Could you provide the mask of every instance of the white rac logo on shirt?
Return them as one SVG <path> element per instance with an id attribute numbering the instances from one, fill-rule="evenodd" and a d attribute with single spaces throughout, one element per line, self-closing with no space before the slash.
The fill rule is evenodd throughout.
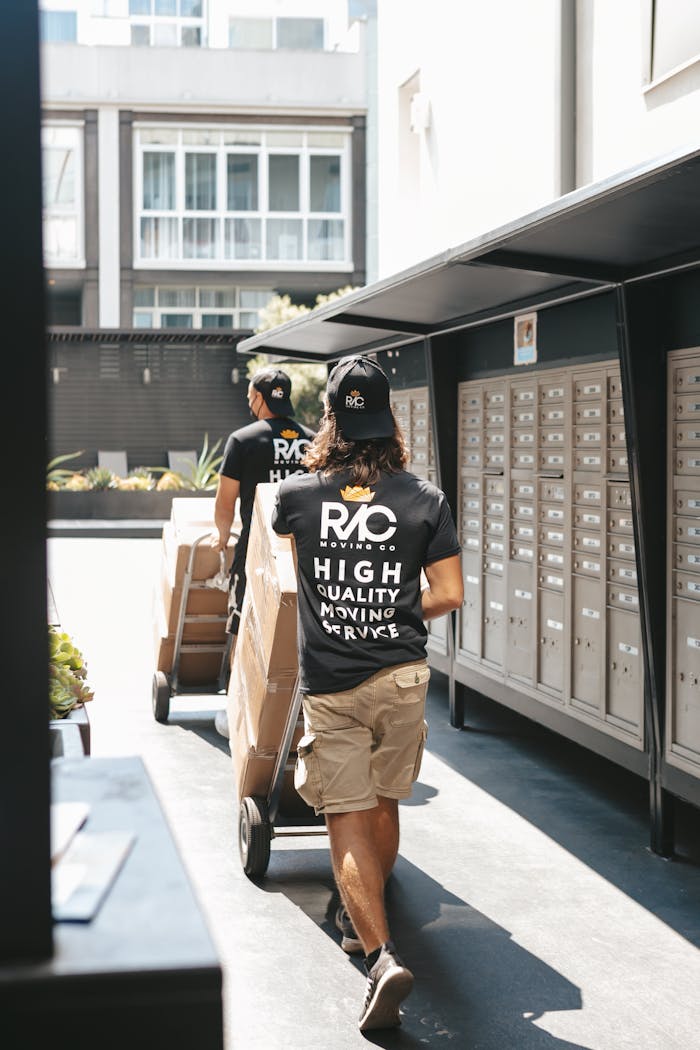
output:
<path id="1" fill-rule="evenodd" d="M 355 508 L 341 502 L 322 502 L 321 516 L 320 537 L 322 542 L 334 538 L 342 543 L 353 539 L 359 543 L 385 543 L 396 534 L 396 517 L 393 511 L 386 506 L 362 503 Z"/>

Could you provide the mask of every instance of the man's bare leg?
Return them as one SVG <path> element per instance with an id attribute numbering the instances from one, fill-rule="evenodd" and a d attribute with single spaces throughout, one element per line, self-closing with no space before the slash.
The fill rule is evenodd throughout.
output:
<path id="1" fill-rule="evenodd" d="M 390 939 L 384 904 L 384 886 L 396 859 L 399 838 L 398 803 L 394 800 L 379 796 L 377 807 L 370 810 L 326 815 L 334 872 L 339 892 L 367 955 Z"/>

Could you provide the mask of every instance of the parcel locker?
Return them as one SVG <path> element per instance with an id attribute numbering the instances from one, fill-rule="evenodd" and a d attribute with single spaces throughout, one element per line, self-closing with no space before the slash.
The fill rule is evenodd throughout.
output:
<path id="1" fill-rule="evenodd" d="M 639 635 L 639 605 L 630 491 L 621 457 L 627 455 L 619 368 L 605 364 L 589 369 L 572 368 L 536 376 L 460 385 L 460 444 L 461 492 L 460 510 L 466 602 L 460 626 L 460 653 L 536 697 L 564 701 L 573 717 L 595 719 L 601 729 L 618 736 L 634 736 L 636 747 L 643 703 L 641 664 L 633 659 Z M 474 491 L 470 494 L 463 486 L 468 476 Z M 477 465 L 468 456 L 482 456 Z M 484 489 L 475 492 L 478 477 Z M 624 661 L 615 659 L 611 645 Z"/>
<path id="2" fill-rule="evenodd" d="M 700 352 L 676 352 L 669 355 L 669 397 L 668 442 L 669 488 L 667 646 L 667 693 L 666 758 L 669 763 L 696 777 L 700 777 Z"/>
<path id="3" fill-rule="evenodd" d="M 638 615 L 616 608 L 608 609 L 607 636 L 607 651 L 606 716 L 612 723 L 630 731 L 640 739 L 643 715 L 643 704 L 639 702 L 643 695 L 643 663 L 640 620 Z"/>
<path id="4" fill-rule="evenodd" d="M 572 677 L 571 691 L 572 700 L 583 704 L 586 710 L 596 714 L 600 713 L 603 687 L 605 662 L 603 650 L 605 619 L 604 593 L 600 580 L 574 575 L 572 582 Z"/>
<path id="5" fill-rule="evenodd" d="M 670 751 L 669 759 L 687 768 L 696 775 L 700 775 L 700 608 L 696 602 L 674 599 L 671 632 L 671 677 L 668 746 Z"/>
<path id="6" fill-rule="evenodd" d="M 538 596 L 539 611 L 538 684 L 560 694 L 563 690 L 564 678 L 564 599 L 562 595 L 546 589 L 540 589 Z"/>
<path id="7" fill-rule="evenodd" d="M 507 645 L 506 668 L 508 674 L 531 681 L 533 676 L 533 645 L 535 637 L 535 626 L 534 619 L 536 604 L 535 599 L 533 567 L 521 563 L 509 565 L 508 580 L 508 590 Z"/>
<path id="8" fill-rule="evenodd" d="M 486 562 L 492 567 L 484 574 L 483 585 L 483 658 L 492 665 L 503 666 L 505 645 L 505 624 L 506 620 L 505 605 L 505 582 L 503 574 L 497 575 L 494 569 L 494 562 Z"/>
<path id="9" fill-rule="evenodd" d="M 481 602 L 482 579 L 480 554 L 470 555 L 463 553 L 462 560 L 462 565 L 464 589 L 464 603 L 460 615 L 460 648 L 475 658 L 480 657 L 481 645 L 481 623 L 482 619 Z"/>

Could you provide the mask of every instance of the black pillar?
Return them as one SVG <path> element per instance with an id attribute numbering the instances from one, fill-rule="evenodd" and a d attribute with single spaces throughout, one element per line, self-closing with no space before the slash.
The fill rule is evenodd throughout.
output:
<path id="1" fill-rule="evenodd" d="M 458 392 L 457 355 L 448 351 L 436 354 L 434 343 L 429 337 L 424 340 L 433 441 L 438 485 L 444 491 L 456 522 L 457 518 L 457 428 Z M 450 613 L 447 637 L 447 653 L 449 661 L 449 719 L 452 726 L 461 730 L 464 723 L 464 687 L 455 680 L 454 672 L 456 617 L 455 613 Z"/>
<path id="2" fill-rule="evenodd" d="M 0 517 L 0 601 L 2 605 L 1 651 L 3 702 L 5 709 L 0 747 L 0 964 L 45 958 L 52 954 L 49 819 L 50 785 L 47 679 L 47 638 L 45 488 L 47 453 L 47 366 L 45 346 L 42 235 L 38 10 L 35 0 L 0 5 L 0 88 L 5 104 L 5 161 L 0 167 L 0 200 L 4 209 L 2 218 L 4 358 L 0 397 L 0 446 L 3 450 L 3 505 Z"/>
<path id="3" fill-rule="evenodd" d="M 650 281 L 617 288 L 617 325 L 635 538 L 645 676 L 645 721 L 649 762 L 650 808 L 650 846 L 654 852 L 666 857 L 673 853 L 673 798 L 662 788 L 662 769 L 664 745 L 666 613 L 667 582 L 666 577 L 666 357 L 663 345 L 662 325 L 666 310 L 664 281 Z"/>

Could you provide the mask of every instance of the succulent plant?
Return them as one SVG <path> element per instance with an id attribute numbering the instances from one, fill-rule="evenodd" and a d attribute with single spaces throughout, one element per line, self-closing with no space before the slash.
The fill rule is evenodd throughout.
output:
<path id="1" fill-rule="evenodd" d="M 116 487 L 116 483 L 115 476 L 112 471 L 105 467 L 98 466 L 87 471 L 86 476 L 90 489 L 94 491 L 102 491 Z"/>

